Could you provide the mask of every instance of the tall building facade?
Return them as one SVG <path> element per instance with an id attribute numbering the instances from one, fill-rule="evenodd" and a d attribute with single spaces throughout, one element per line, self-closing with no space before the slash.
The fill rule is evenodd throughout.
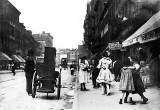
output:
<path id="1" fill-rule="evenodd" d="M 33 48 L 36 52 L 36 48 L 37 48 L 39 44 L 36 42 L 32 36 L 32 32 L 30 30 L 26 30 L 24 24 L 19 22 L 19 17 L 21 13 L 20 11 L 7 0 L 0 0 L 0 51 L 5 53 L 10 56 L 12 56 L 12 54 L 19 54 L 23 57 L 26 57 L 28 49 Z"/>
<path id="2" fill-rule="evenodd" d="M 88 49 L 91 50 L 92 54 L 94 54 L 100 51 L 104 50 L 105 47 L 108 46 L 108 43 L 117 42 L 117 41 L 121 43 L 124 40 L 128 37 L 134 32 L 148 20 L 151 16 L 153 12 L 154 11 L 148 11 L 148 14 L 144 16 L 143 17 L 145 10 L 144 5 L 142 5 L 142 3 L 137 0 L 91 0 L 87 5 L 87 9 L 86 16 L 84 22 L 84 31 L 85 29 L 84 36 L 84 41 L 86 46 L 87 44 Z"/>
<path id="3" fill-rule="evenodd" d="M 44 30 L 42 33 L 38 34 L 33 34 L 33 38 L 36 39 L 34 40 L 40 43 L 41 55 L 39 56 L 44 56 L 45 47 L 53 47 L 53 35 L 52 37 L 50 33 L 46 33 Z"/>

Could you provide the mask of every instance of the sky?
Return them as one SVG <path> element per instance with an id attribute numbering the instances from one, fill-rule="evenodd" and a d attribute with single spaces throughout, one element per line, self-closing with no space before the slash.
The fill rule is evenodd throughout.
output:
<path id="1" fill-rule="evenodd" d="M 47 33 L 49 33 L 54 37 L 53 42 L 53 46 L 57 48 L 70 48 L 70 49 L 74 48 L 78 48 L 78 45 L 82 45 L 84 31 L 83 26 L 86 14 L 87 2 L 90 0 L 9 0 L 21 13 L 20 18 L 20 22 L 25 24 L 27 30 L 31 30 L 33 34 L 42 33 L 43 30 Z"/>

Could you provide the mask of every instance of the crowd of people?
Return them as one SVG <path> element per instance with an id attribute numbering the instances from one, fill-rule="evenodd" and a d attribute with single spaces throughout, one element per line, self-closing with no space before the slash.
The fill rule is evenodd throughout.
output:
<path id="1" fill-rule="evenodd" d="M 115 79 L 115 82 L 119 82 L 119 86 L 120 96 L 119 104 L 126 103 L 137 104 L 135 103 L 137 102 L 133 101 L 133 97 L 132 95 L 136 93 L 140 95 L 140 97 L 144 100 L 141 102 L 145 105 L 148 100 L 149 99 L 145 97 L 143 93 L 145 92 L 147 87 L 147 83 L 149 82 L 149 78 L 148 74 L 149 68 L 150 67 L 146 66 L 144 61 L 139 62 L 137 57 L 135 56 L 129 56 L 122 61 L 118 59 L 114 59 L 111 55 L 110 51 L 107 51 L 107 54 L 102 55 L 101 58 L 91 61 L 91 63 L 88 62 L 86 56 L 80 58 L 79 63 L 79 78 L 80 90 L 83 91 L 88 91 L 90 90 L 86 88 L 86 84 L 87 84 L 89 79 L 89 75 L 91 75 L 92 80 L 93 88 L 101 88 L 102 94 L 103 95 L 110 95 L 111 84 Z M 33 50 L 29 50 L 28 53 L 25 64 L 26 87 L 26 90 L 29 96 L 32 94 L 32 80 L 35 69 L 34 54 Z M 75 69 L 74 64 L 70 66 L 71 74 L 72 75 L 74 75 Z M 129 101 L 128 99 L 129 96 Z"/>
<path id="2" fill-rule="evenodd" d="M 139 62 L 137 56 L 129 56 L 127 57 L 122 61 L 118 59 L 114 59 L 111 55 L 110 50 L 109 52 L 108 50 L 106 55 L 102 55 L 101 58 L 91 61 L 90 65 L 89 63 L 86 58 L 87 57 L 81 57 L 79 63 L 79 76 L 80 90 L 82 91 L 86 91 L 90 90 L 86 88 L 86 84 L 88 79 L 88 69 L 89 69 L 92 75 L 92 80 L 93 88 L 101 88 L 102 92 L 102 95 L 109 95 L 110 93 L 111 85 L 113 81 L 118 82 L 119 82 L 119 86 L 120 96 L 119 104 L 125 103 L 136 104 L 135 100 L 134 102 L 132 96 L 132 95 L 136 93 L 139 94 L 142 99 L 142 103 L 145 105 L 148 100 L 149 99 L 145 97 L 143 93 L 147 90 L 145 90 L 147 87 L 147 83 L 149 83 L 149 78 L 148 73 L 149 69 L 148 65 L 147 67 L 144 61 Z M 129 101 L 128 99 L 129 96 Z M 124 97 L 125 95 L 125 99 Z"/>

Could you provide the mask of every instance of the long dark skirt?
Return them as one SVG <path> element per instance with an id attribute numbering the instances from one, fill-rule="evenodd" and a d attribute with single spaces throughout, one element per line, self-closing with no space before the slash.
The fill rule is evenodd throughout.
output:
<path id="1" fill-rule="evenodd" d="M 133 78 L 133 81 L 135 89 L 136 90 L 132 93 L 141 93 L 145 92 L 144 84 L 139 74 L 138 73 L 134 73 L 132 74 Z"/>
<path id="2" fill-rule="evenodd" d="M 93 86 L 97 86 L 96 80 L 99 74 L 100 70 L 101 69 L 95 68 L 94 69 L 92 73 L 92 78 Z"/>

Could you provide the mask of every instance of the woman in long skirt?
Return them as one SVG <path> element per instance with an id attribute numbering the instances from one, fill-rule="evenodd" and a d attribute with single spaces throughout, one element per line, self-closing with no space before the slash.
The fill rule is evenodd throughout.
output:
<path id="1" fill-rule="evenodd" d="M 136 104 L 135 103 L 132 99 L 132 92 L 135 91 L 133 80 L 132 72 L 131 68 L 133 68 L 131 65 L 130 67 L 131 63 L 130 65 L 130 61 L 127 57 L 125 60 L 124 58 L 123 65 L 123 66 L 121 70 L 121 75 L 119 87 L 119 90 L 122 91 L 121 96 L 120 94 L 120 99 L 119 104 L 122 104 L 122 101 L 125 93 L 127 92 L 130 98 L 130 101 L 128 101 L 132 104 Z M 124 100 L 125 104 L 127 102 L 127 98 L 125 98 Z"/>
<path id="2" fill-rule="evenodd" d="M 131 62 L 133 63 L 134 69 L 132 69 L 133 77 L 133 81 L 135 89 L 136 90 L 132 92 L 134 93 L 138 93 L 141 97 L 143 100 L 142 104 L 146 104 L 146 103 L 148 100 L 149 99 L 145 97 L 143 93 L 144 91 L 145 93 L 145 90 L 143 82 L 140 76 L 139 69 L 140 71 L 140 65 L 136 62 L 138 62 L 137 59 L 137 57 L 136 56 L 132 56 L 130 57 L 129 57 Z M 126 95 L 126 99 L 128 96 L 128 92 Z"/>
<path id="3" fill-rule="evenodd" d="M 111 73 L 109 69 L 109 65 L 112 61 L 109 57 L 105 58 L 107 57 L 104 57 L 99 61 L 98 68 L 100 68 L 100 71 L 98 76 L 96 80 L 99 84 L 100 83 L 102 90 L 102 95 L 107 94 L 107 96 L 110 92 L 110 84 L 113 79 Z"/>

